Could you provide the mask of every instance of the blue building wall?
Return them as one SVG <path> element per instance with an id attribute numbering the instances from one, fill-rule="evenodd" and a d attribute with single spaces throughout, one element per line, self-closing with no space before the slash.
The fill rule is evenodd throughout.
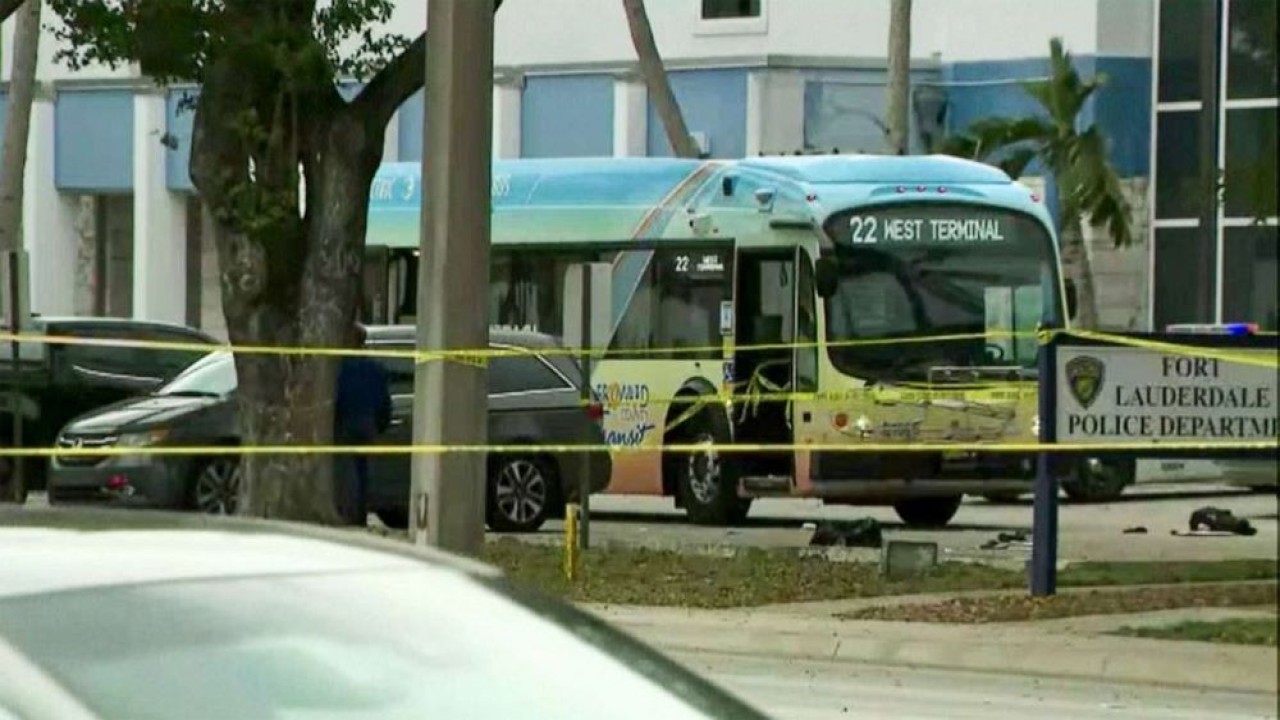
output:
<path id="1" fill-rule="evenodd" d="M 614 115 L 614 79 L 608 75 L 586 75 L 536 76 L 526 78 L 521 107 L 521 155 L 527 158 L 569 157 L 607 157 L 613 155 Z"/>
<path id="2" fill-rule="evenodd" d="M 677 71 L 669 73 L 670 81 L 690 132 L 706 133 L 710 146 L 710 156 L 717 158 L 741 158 L 746 152 L 747 85 L 747 70 L 742 68 Z M 649 103 L 647 124 L 647 151 L 650 156 L 669 157 L 673 152 L 654 106 Z"/>
<path id="3" fill-rule="evenodd" d="M 166 112 L 167 130 L 173 142 L 166 149 L 166 180 L 168 188 L 175 191 L 195 191 L 190 176 L 189 164 L 194 113 L 194 107 L 190 105 L 199 94 L 195 89 L 175 89 L 168 92 L 166 100 Z"/>
<path id="4" fill-rule="evenodd" d="M 399 110 L 398 143 L 398 160 L 405 162 L 421 162 L 422 158 L 423 137 L 425 120 L 424 91 L 420 90 L 401 106 Z"/>
<path id="5" fill-rule="evenodd" d="M 1118 172 L 1125 177 L 1146 176 L 1150 173 L 1151 61 L 1147 58 L 1076 56 L 1074 60 L 1082 77 L 1088 78 L 1099 72 L 1107 73 L 1108 81 L 1080 113 L 1081 128 L 1096 122 L 1110 141 L 1111 158 Z M 995 116 L 1014 117 L 1043 114 L 1037 104 L 1025 92 L 1019 82 L 1048 76 L 1048 58 L 1029 58 L 1006 61 L 985 61 L 958 63 L 943 66 L 942 84 L 948 95 L 948 131 L 960 131 L 976 120 Z M 1038 172 L 1039 167 L 1032 167 L 1029 172 Z"/>
<path id="6" fill-rule="evenodd" d="M 134 143 L 133 138 L 134 113 L 132 89 L 116 90 L 63 90 L 58 92 L 55 108 L 55 133 L 54 142 L 55 184 L 58 189 L 83 193 L 127 193 L 132 191 Z"/>
<path id="7" fill-rule="evenodd" d="M 814 70 L 805 72 L 804 121 L 804 146 L 806 150 L 877 153 L 885 152 L 886 138 L 881 125 L 886 117 L 886 85 L 887 75 L 885 70 Z M 919 153 L 925 150 L 918 134 L 916 117 L 911 113 L 910 152 Z M 912 84 L 938 80 L 938 73 L 932 69 L 912 72 Z"/>

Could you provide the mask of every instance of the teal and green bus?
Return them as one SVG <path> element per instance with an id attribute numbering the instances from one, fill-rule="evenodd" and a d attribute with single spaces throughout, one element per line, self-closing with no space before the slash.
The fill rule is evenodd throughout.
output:
<path id="1" fill-rule="evenodd" d="M 889 504 L 909 525 L 940 526 L 952 519 L 964 494 L 999 495 L 1027 490 L 1034 474 L 1031 456 L 978 451 L 974 444 L 1033 441 L 1037 434 L 1035 329 L 1066 325 L 1068 302 L 1053 225 L 1041 197 L 990 166 L 949 157 L 775 156 L 729 161 L 640 158 L 499 161 L 493 168 L 492 271 L 486 300 L 494 325 L 528 328 L 558 336 L 582 332 L 582 272 L 590 272 L 591 346 L 600 348 L 590 379 L 604 402 L 607 439 L 616 449 L 609 493 L 671 496 L 696 523 L 731 524 L 741 521 L 756 497 L 807 497 L 840 504 Z M 406 322 L 414 309 L 421 187 L 419 164 L 387 164 L 373 185 L 367 242 L 372 259 L 365 272 L 372 320 Z M 698 452 L 665 452 L 670 444 Z M 924 442 L 936 451 L 912 450 Z"/>

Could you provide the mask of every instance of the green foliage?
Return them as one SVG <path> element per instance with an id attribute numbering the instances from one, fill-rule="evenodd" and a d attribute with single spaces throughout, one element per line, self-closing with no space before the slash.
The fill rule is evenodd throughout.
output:
<path id="1" fill-rule="evenodd" d="M 1021 118 L 987 118 L 975 122 L 959 134 L 948 138 L 940 147 L 943 153 L 994 163 L 1016 180 L 1036 158 L 1053 174 L 1058 188 L 1064 224 L 1086 220 L 1107 227 L 1117 247 L 1129 246 L 1134 240 L 1129 203 L 1124 195 L 1119 177 L 1109 162 L 1107 141 L 1096 124 L 1080 130 L 1079 115 L 1089 100 L 1106 82 L 1105 74 L 1082 80 L 1058 37 L 1050 44 L 1050 76 L 1046 79 L 1021 83 L 1023 90 L 1040 107 L 1041 115 Z"/>
<path id="2" fill-rule="evenodd" d="M 201 82 L 209 59 L 229 52 L 246 53 L 245 59 L 276 71 L 300 84 L 347 78 L 367 79 L 410 44 L 407 38 L 394 34 L 376 35 L 372 28 L 391 19 L 395 0 L 333 0 L 327 7 L 317 8 L 317 0 L 46 0 L 63 23 L 54 32 L 63 45 L 57 56 L 75 70 L 95 63 L 113 67 L 138 62 L 145 74 L 164 84 L 175 82 Z M 256 17 L 264 22 L 246 22 Z M 343 55 L 344 45 L 351 49 Z"/>
<path id="3" fill-rule="evenodd" d="M 343 79 L 367 80 L 408 47 L 410 41 L 401 35 L 375 33 L 375 28 L 391 18 L 394 0 L 332 0 L 321 8 L 316 0 L 47 0 L 62 22 L 54 31 L 62 44 L 56 56 L 74 70 L 96 63 L 113 68 L 136 62 L 144 73 L 161 84 L 196 83 L 218 95 L 217 105 L 209 111 L 221 128 L 231 132 L 241 149 L 237 158 L 226 159 L 215 173 L 193 177 L 219 222 L 275 246 L 306 241 L 299 225 L 299 178 L 305 171 L 310 123 L 343 107 L 334 89 Z M 201 105 L 193 92 L 179 109 Z M 209 73 L 221 63 L 222 71 L 216 78 Z M 199 159 L 192 157 L 193 171 Z"/>

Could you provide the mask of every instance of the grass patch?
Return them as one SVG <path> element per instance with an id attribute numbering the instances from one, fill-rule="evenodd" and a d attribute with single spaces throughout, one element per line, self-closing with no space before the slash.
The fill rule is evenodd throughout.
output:
<path id="1" fill-rule="evenodd" d="M 515 584 L 571 601 L 637 605 L 718 608 L 959 591 L 1024 588 L 1027 580 L 1022 572 L 969 563 L 944 563 L 923 576 L 891 582 L 881 577 L 876 563 L 832 562 L 820 557 L 800 558 L 792 551 L 749 549 L 727 557 L 634 548 L 597 549 L 583 554 L 581 577 L 572 584 L 564 577 L 562 549 L 502 539 L 485 545 L 483 560 L 500 567 Z M 1156 582 L 1188 583 L 1213 581 L 1275 579 L 1277 566 L 1271 561 L 1245 561 L 1226 563 L 1094 563 L 1071 566 L 1059 575 L 1062 586 L 1146 584 Z"/>
<path id="2" fill-rule="evenodd" d="M 1124 627 L 1112 634 L 1134 637 L 1233 644 L 1277 647 L 1278 623 L 1276 618 L 1261 618 L 1259 619 L 1233 619 L 1213 622 L 1191 621 L 1165 626 L 1143 627 Z"/>
<path id="3" fill-rule="evenodd" d="M 880 620 L 975 624 L 1042 620 L 1092 615 L 1111 615 L 1197 607 L 1245 607 L 1273 605 L 1277 602 L 1277 585 L 1273 583 L 1231 584 L 1189 584 L 1177 586 L 1121 588 L 1065 593 L 1043 598 L 1014 593 L 972 598 L 953 598 L 932 603 L 871 607 L 840 615 L 842 619 Z"/>

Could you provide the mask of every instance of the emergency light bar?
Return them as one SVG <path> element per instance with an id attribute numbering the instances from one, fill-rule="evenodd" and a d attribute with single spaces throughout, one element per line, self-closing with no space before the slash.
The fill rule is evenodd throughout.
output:
<path id="1" fill-rule="evenodd" d="M 1171 333 L 1241 336 L 1253 335 L 1257 333 L 1259 328 L 1258 323 L 1236 323 L 1208 324 L 1189 323 L 1185 324 L 1173 324 L 1166 326 L 1166 332 Z"/>

